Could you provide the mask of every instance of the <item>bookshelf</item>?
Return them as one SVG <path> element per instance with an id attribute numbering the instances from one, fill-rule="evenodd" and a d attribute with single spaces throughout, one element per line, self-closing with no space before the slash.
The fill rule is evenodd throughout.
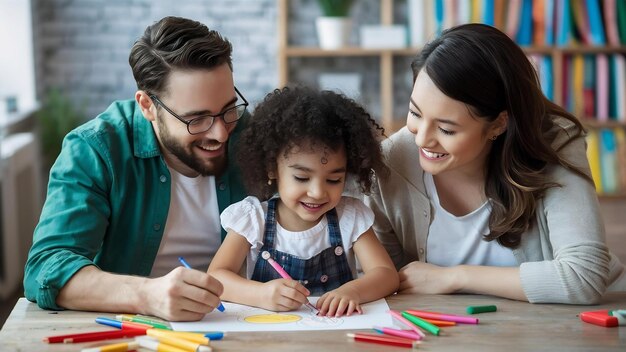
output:
<path id="1" fill-rule="evenodd" d="M 316 47 L 291 46 L 288 39 L 289 0 L 278 0 L 278 36 L 279 40 L 278 51 L 278 64 L 279 86 L 284 86 L 290 83 L 289 76 L 289 58 L 320 57 L 373 57 L 379 59 L 380 89 L 379 96 L 381 111 L 380 121 L 385 130 L 390 132 L 399 130 L 404 125 L 404 119 L 395 119 L 393 113 L 393 98 L 394 94 L 393 85 L 393 57 L 398 56 L 413 56 L 418 50 L 414 48 L 392 49 L 366 49 L 354 46 L 331 50 L 326 50 Z M 380 0 L 380 24 L 385 25 L 393 25 L 393 0 Z"/>
<path id="2" fill-rule="evenodd" d="M 556 0 L 552 3 L 555 8 L 553 40 L 549 43 L 538 45 L 532 29 L 523 28 L 524 12 L 528 13 L 528 8 L 519 8 L 519 30 L 511 35 L 505 19 L 497 21 L 498 11 L 504 16 L 511 16 L 511 3 L 499 0 L 484 0 L 492 6 L 500 6 L 500 10 L 495 9 L 495 26 L 506 32 L 517 41 L 529 57 L 549 58 L 551 64 L 549 76 L 550 94 L 545 93 L 551 100 L 576 115 L 593 134 L 608 130 L 617 130 L 626 131 L 626 113 L 623 106 L 626 102 L 626 84 L 620 95 L 612 98 L 612 107 L 601 116 L 596 113 L 597 107 L 592 108 L 593 113 L 583 110 L 586 102 L 574 101 L 584 93 L 578 92 L 573 93 L 573 84 L 563 86 L 564 79 L 573 83 L 572 63 L 575 57 L 607 57 L 611 63 L 615 56 L 626 57 L 625 39 L 621 36 L 626 33 L 626 5 L 619 9 L 615 17 L 625 19 L 623 32 L 620 26 L 619 37 L 622 41 L 609 43 L 608 27 L 602 22 L 606 16 L 599 15 L 601 28 L 607 28 L 604 44 L 590 42 L 594 35 L 584 35 L 577 27 L 581 11 L 584 2 L 579 3 L 562 0 Z M 399 49 L 367 49 L 354 46 L 333 50 L 325 50 L 312 46 L 293 46 L 288 41 L 289 15 L 289 0 L 278 0 L 278 63 L 279 85 L 283 86 L 291 82 L 289 76 L 289 59 L 294 58 L 330 58 L 334 57 L 367 58 L 377 58 L 380 79 L 378 97 L 381 109 L 379 120 L 389 135 L 404 126 L 405 117 L 394 116 L 394 57 L 412 57 L 421 50 L 420 45 Z M 626 146 L 614 145 L 614 152 L 615 162 L 616 175 L 608 180 L 618 184 L 614 187 L 597 187 L 599 196 L 613 198 L 626 198 Z M 380 0 L 380 25 L 393 25 L 394 0 Z M 558 32 L 558 13 L 567 3 L 571 8 L 571 21 L 565 31 Z M 431 17 L 424 14 L 425 38 L 432 36 L 437 16 L 433 13 Z M 459 23 L 450 23 L 445 12 L 439 25 L 445 27 Z M 433 10 L 432 4 L 440 0 L 422 0 L 420 4 L 431 4 L 427 10 Z M 607 154 L 600 145 L 598 159 L 606 159 Z M 614 89 L 615 78 L 611 78 L 614 72 L 610 71 L 610 89 Z M 594 173 L 594 178 L 597 184 L 602 183 L 603 178 Z M 525 6 L 532 7 L 535 1 L 520 1 Z M 621 73 L 622 81 L 626 80 L 626 67 Z M 467 17 L 472 22 L 485 22 L 472 17 Z M 550 1 L 537 1 L 542 7 Z M 524 34 L 526 30 L 526 43 L 520 43 L 525 39 L 520 39 Z M 444 7 L 455 1 L 443 1 Z M 598 5 L 601 11 L 604 4 L 599 0 Z M 466 0 L 457 0 L 457 6 L 462 3 Z M 526 17 L 527 22 L 537 20 Z M 593 104 L 598 104 L 595 97 Z M 400 68 L 409 71 L 408 67 Z M 601 160 L 604 164 L 608 160 Z"/>

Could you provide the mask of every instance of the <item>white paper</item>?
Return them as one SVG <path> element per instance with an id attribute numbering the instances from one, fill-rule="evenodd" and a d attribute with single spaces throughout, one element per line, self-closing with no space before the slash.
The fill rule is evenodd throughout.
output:
<path id="1" fill-rule="evenodd" d="M 392 326 L 391 316 L 387 312 L 389 308 L 385 298 L 362 305 L 363 314 L 354 314 L 350 316 L 344 316 L 337 318 L 319 317 L 310 309 L 305 306 L 296 311 L 284 312 L 274 312 L 258 308 L 232 303 L 224 302 L 225 312 L 214 311 L 206 315 L 200 322 L 172 322 L 171 326 L 176 331 L 212 331 L 235 332 L 266 331 L 297 331 L 320 330 L 369 329 L 376 325 L 385 326 Z M 254 322 L 255 318 L 263 321 L 276 320 L 286 320 L 286 322 Z M 320 297 L 309 297 L 310 302 L 315 304 Z"/>

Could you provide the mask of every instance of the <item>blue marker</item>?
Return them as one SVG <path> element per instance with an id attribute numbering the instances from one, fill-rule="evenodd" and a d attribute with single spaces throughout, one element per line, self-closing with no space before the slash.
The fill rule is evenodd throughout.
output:
<path id="1" fill-rule="evenodd" d="M 220 340 L 224 337 L 224 333 L 223 332 L 219 332 L 215 331 L 217 332 L 210 332 L 204 333 L 204 336 L 210 339 L 211 340 Z"/>
<path id="2" fill-rule="evenodd" d="M 192 269 L 191 267 L 182 256 L 180 257 L 178 257 L 178 259 L 185 268 Z M 217 308 L 220 312 L 224 312 L 225 310 L 225 308 L 221 302 L 220 302 Z"/>

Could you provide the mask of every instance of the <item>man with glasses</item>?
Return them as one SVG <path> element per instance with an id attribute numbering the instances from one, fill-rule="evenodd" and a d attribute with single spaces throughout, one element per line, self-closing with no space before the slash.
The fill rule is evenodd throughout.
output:
<path id="1" fill-rule="evenodd" d="M 138 313 L 156 316 L 170 320 L 198 320 L 218 306 L 222 285 L 205 272 L 225 233 L 220 226 L 219 215 L 225 207 L 244 198 L 245 193 L 232 159 L 234 145 L 245 120 L 248 103 L 233 82 L 230 42 L 200 23 L 182 18 L 166 17 L 148 28 L 131 50 L 129 61 L 138 89 L 133 100 L 115 102 L 103 113 L 67 135 L 61 152 L 51 171 L 47 197 L 26 266 L 24 283 L 26 297 L 43 308 Z M 183 255 L 195 270 L 181 267 L 178 259 Z"/>

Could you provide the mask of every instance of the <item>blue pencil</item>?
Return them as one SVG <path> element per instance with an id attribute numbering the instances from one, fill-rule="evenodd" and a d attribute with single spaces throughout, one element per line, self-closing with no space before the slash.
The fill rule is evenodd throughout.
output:
<path id="1" fill-rule="evenodd" d="M 182 256 L 180 257 L 178 257 L 178 259 L 184 267 L 189 268 L 187 269 L 192 269 L 191 267 Z M 225 310 L 225 308 L 221 302 L 220 302 L 217 308 L 220 312 L 224 312 Z"/>

